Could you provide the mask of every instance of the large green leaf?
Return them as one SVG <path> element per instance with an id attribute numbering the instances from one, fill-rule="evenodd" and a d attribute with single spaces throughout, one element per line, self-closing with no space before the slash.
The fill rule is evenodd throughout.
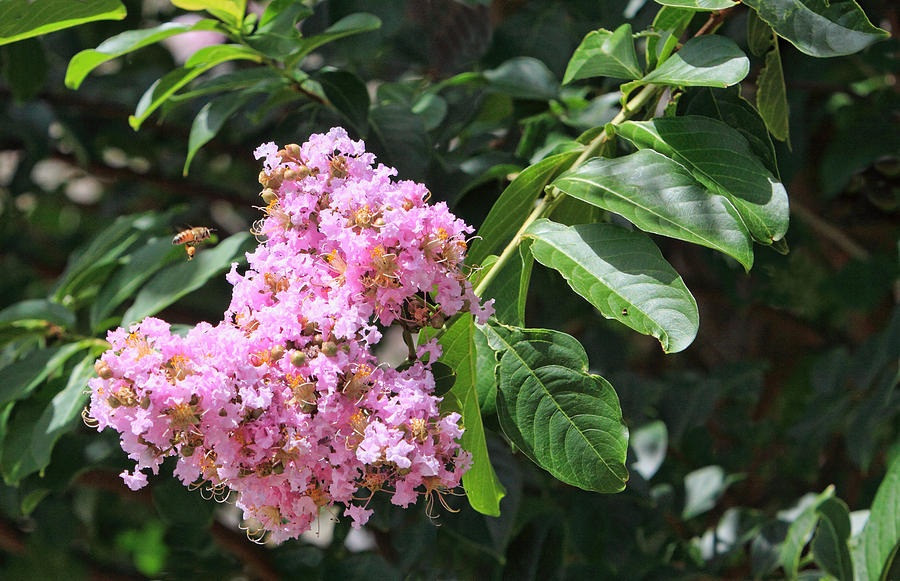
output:
<path id="1" fill-rule="evenodd" d="M 3 380 L 0 384 L 0 406 L 12 401 L 22 399 L 28 396 L 43 382 L 51 375 L 58 372 L 70 357 L 88 346 L 83 342 L 77 342 L 55 347 L 37 349 L 31 352 L 23 358 L 7 366 L 2 368 Z"/>
<path id="2" fill-rule="evenodd" d="M 211 100 L 199 111 L 192 124 L 188 145 L 188 151 L 183 169 L 184 177 L 188 174 L 190 164 L 198 150 L 215 137 L 224 125 L 226 121 L 252 97 L 256 91 L 249 89 L 244 91 L 227 93 Z"/>
<path id="3" fill-rule="evenodd" d="M 773 136 L 781 141 L 786 141 L 789 137 L 789 113 L 785 82 L 780 53 L 777 43 L 772 48 L 766 55 L 765 66 L 760 72 L 757 78 L 758 91 L 756 95 L 757 107 L 769 130 Z"/>
<path id="4" fill-rule="evenodd" d="M 643 72 L 637 58 L 630 24 L 626 23 L 622 25 L 613 32 L 603 29 L 593 31 L 588 33 L 569 61 L 563 80 L 563 85 L 575 80 L 599 76 L 605 76 L 629 80 L 640 78 Z"/>
<path id="5" fill-rule="evenodd" d="M 531 57 L 516 57 L 506 61 L 496 68 L 484 71 L 483 76 L 487 81 L 489 90 L 505 94 L 517 99 L 550 100 L 556 98 L 559 91 L 558 83 L 553 74 L 543 62 Z"/>
<path id="6" fill-rule="evenodd" d="M 744 0 L 745 4 L 756 10 L 760 18 L 771 26 L 777 34 L 792 43 L 801 51 L 815 57 L 832 57 L 850 54 L 860 51 L 876 41 L 888 38 L 890 33 L 873 26 L 855 0 Z"/>
<path id="7" fill-rule="evenodd" d="M 126 17 L 126 8 L 117 0 L 93 0 L 89 2 L 66 0 L 4 0 L 0 5 L 0 45 L 9 43 L 98 20 L 120 20 Z"/>
<path id="8" fill-rule="evenodd" d="M 737 2 L 730 0 L 656 0 L 657 3 L 666 6 L 685 8 L 704 11 L 717 11 L 727 9 L 737 5 Z"/>
<path id="9" fill-rule="evenodd" d="M 631 86 L 638 84 L 658 84 L 672 86 L 700 86 L 725 87 L 736 84 L 745 78 L 749 71 L 749 60 L 740 48 L 730 39 L 715 35 L 705 35 L 691 39 L 677 52 L 673 54 L 655 69 L 639 80 L 626 85 Z"/>
<path id="10" fill-rule="evenodd" d="M 465 430 L 461 439 L 461 446 L 472 454 L 472 466 L 463 476 L 463 483 L 469 502 L 474 509 L 483 514 L 494 516 L 500 516 L 499 503 L 506 493 L 490 463 L 479 404 L 479 397 L 476 388 L 478 368 L 475 342 L 476 328 L 471 314 L 464 314 L 449 327 L 439 341 L 443 350 L 440 361 L 453 368 L 456 373 L 456 382 L 441 404 L 442 411 L 457 411 L 462 414 Z"/>
<path id="11" fill-rule="evenodd" d="M 547 184 L 559 173 L 568 167 L 579 155 L 580 151 L 569 151 L 548 157 L 522 171 L 507 187 L 494 204 L 478 231 L 478 236 L 473 242 L 467 256 L 467 263 L 475 265 L 480 264 L 488 255 L 500 252 L 511 239 L 533 209 L 534 203 Z"/>
<path id="12" fill-rule="evenodd" d="M 750 235 L 732 204 L 724 197 L 711 193 L 699 184 L 682 165 L 653 150 L 640 150 L 630 155 L 615 159 L 595 158 L 576 168 L 560 175 L 551 185 L 569 195 L 609 211 L 622 215 L 642 230 L 671 237 L 712 248 L 733 257 L 748 269 L 752 266 L 753 258 Z"/>
<path id="13" fill-rule="evenodd" d="M 0 326 L 24 320 L 36 320 L 45 321 L 50 324 L 65 328 L 74 328 L 76 320 L 74 313 L 61 304 L 44 299 L 29 299 L 11 305 L 0 311 Z"/>
<path id="14" fill-rule="evenodd" d="M 199 50 L 190 57 L 183 67 L 171 71 L 153 83 L 142 96 L 138 103 L 134 115 L 129 117 L 129 123 L 134 130 L 138 130 L 143 122 L 158 108 L 176 92 L 192 80 L 208 70 L 222 63 L 234 60 L 248 60 L 259 62 L 263 59 L 259 54 L 251 49 L 241 45 L 231 44 L 206 47 Z"/>
<path id="15" fill-rule="evenodd" d="M 240 27 L 243 20 L 246 4 L 246 0 L 172 0 L 172 4 L 178 7 L 186 10 L 195 11 L 206 10 L 206 11 L 234 27 Z"/>
<path id="16" fill-rule="evenodd" d="M 255 49 L 274 59 L 281 60 L 302 46 L 302 36 L 297 26 L 298 21 L 311 15 L 313 11 L 303 3 L 296 0 L 275 0 L 268 5 L 254 34 L 246 38 L 246 42 Z"/>
<path id="17" fill-rule="evenodd" d="M 219 25 L 217 21 L 206 19 L 192 25 L 170 22 L 151 28 L 127 31 L 109 38 L 93 49 L 82 50 L 70 60 L 66 73 L 65 82 L 66 86 L 72 89 L 78 89 L 83 80 L 95 68 L 105 62 L 176 35 L 195 30 L 214 30 Z"/>
<path id="18" fill-rule="evenodd" d="M 622 422 L 621 411 L 615 391 L 604 378 L 587 373 L 588 360 L 583 348 L 573 337 L 557 331 L 540 329 L 525 329 L 492 324 L 484 327 L 490 346 L 500 354 L 497 375 L 499 388 L 497 400 L 498 415 L 503 429 L 512 442 L 537 464 L 564 482 L 588 490 L 600 492 L 617 492 L 623 489 L 628 476 L 624 463 L 627 451 L 628 431 Z"/>
<path id="19" fill-rule="evenodd" d="M 480 295 L 483 300 L 495 299 L 495 318 L 504 324 L 519 325 L 524 325 L 525 305 L 534 259 L 530 249 L 530 240 L 525 240 L 520 243 L 515 253 L 501 267 L 499 272 L 492 274 L 492 280 L 483 288 L 479 288 Z M 495 258 L 492 254 L 483 264 L 482 276 L 494 268 Z M 480 275 L 472 282 L 477 286 Z"/>
<path id="20" fill-rule="evenodd" d="M 315 78 L 321 85 L 325 95 L 338 112 L 344 116 L 360 137 L 365 137 L 368 129 L 368 117 L 370 105 L 370 98 L 364 81 L 356 75 L 348 71 L 336 70 L 320 71 Z"/>
<path id="21" fill-rule="evenodd" d="M 526 235 L 535 239 L 532 250 L 539 262 L 560 272 L 575 291 L 598 309 L 604 317 L 617 320 L 637 331 L 658 338 L 665 353 L 683 351 L 693 340 L 700 325 L 696 302 L 679 275 L 665 260 L 652 240 L 641 232 L 627 230 L 611 224 L 592 224 L 570 227 L 560 225 L 545 219 L 539 219 L 528 228 Z"/>
<path id="22" fill-rule="evenodd" d="M 103 287 L 91 305 L 90 312 L 90 326 L 96 333 L 107 327 L 101 325 L 116 308 L 138 291 L 143 283 L 166 265 L 176 260 L 183 260 L 184 252 L 180 247 L 173 246 L 169 239 L 154 239 L 123 258 L 124 265 L 117 270 Z"/>
<path id="23" fill-rule="evenodd" d="M 201 287 L 212 277 L 226 270 L 232 262 L 240 260 L 245 252 L 253 246 L 250 234 L 246 232 L 240 232 L 225 239 L 215 247 L 198 252 L 194 260 L 167 267 L 152 279 L 138 294 L 134 303 L 123 316 L 122 325 L 125 326 L 157 313 L 183 296 Z"/>
<path id="24" fill-rule="evenodd" d="M 779 176 L 774 146 L 765 123 L 756 108 L 746 99 L 741 96 L 740 86 L 722 89 L 714 88 L 698 88 L 686 108 L 684 114 L 705 116 L 720 120 L 739 132 L 746 138 L 753 152 L 774 176 Z"/>
<path id="25" fill-rule="evenodd" d="M 789 216 L 787 193 L 783 186 L 758 158 L 743 135 L 722 122 L 711 118 L 696 116 L 683 116 L 642 122 L 627 121 L 618 127 L 618 133 L 640 148 L 651 148 L 686 166 L 695 178 L 708 188 L 728 198 L 736 208 L 754 239 L 764 244 L 770 244 L 783 238 L 787 229 Z"/>
<path id="26" fill-rule="evenodd" d="M 887 577 L 900 551 L 900 476 L 900 457 L 896 455 L 879 487 L 870 510 L 869 519 L 860 535 L 852 540 L 853 565 L 856 580 L 866 580 L 893 581 Z"/>
<path id="27" fill-rule="evenodd" d="M 812 549 L 815 560 L 823 569 L 840 581 L 853 581 L 853 572 L 851 558 L 848 545 L 851 529 L 850 515 L 847 505 L 838 498 L 828 498 L 819 505 L 816 510 L 820 518 L 818 527 L 812 542 Z"/>
<path id="28" fill-rule="evenodd" d="M 60 436 L 70 429 L 79 416 L 87 397 L 87 382 L 94 372 L 93 364 L 97 353 L 90 353 L 74 366 L 65 385 L 43 409 L 34 422 L 32 413 L 18 414 L 13 416 L 0 461 L 0 469 L 7 484 L 13 485 L 32 473 L 42 470 L 49 464 L 53 447 Z"/>
<path id="29" fill-rule="evenodd" d="M 381 28 L 381 19 L 369 13 L 353 13 L 336 22 L 321 33 L 302 40 L 299 51 L 291 55 L 290 63 L 297 63 L 308 54 L 320 46 L 344 37 L 374 30 Z"/>

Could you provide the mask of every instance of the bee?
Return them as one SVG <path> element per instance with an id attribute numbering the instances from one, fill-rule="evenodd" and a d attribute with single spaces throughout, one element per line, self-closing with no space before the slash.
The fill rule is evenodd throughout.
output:
<path id="1" fill-rule="evenodd" d="M 185 244 L 188 260 L 192 260 L 196 250 L 196 245 L 204 240 L 210 238 L 211 233 L 215 230 L 207 227 L 193 227 L 188 229 L 183 230 L 174 236 L 172 240 L 173 245 Z"/>

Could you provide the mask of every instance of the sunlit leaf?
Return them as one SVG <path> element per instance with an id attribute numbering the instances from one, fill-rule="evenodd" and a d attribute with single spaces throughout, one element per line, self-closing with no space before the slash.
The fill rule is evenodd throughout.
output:
<path id="1" fill-rule="evenodd" d="M 98 20 L 120 20 L 126 17 L 126 8 L 117 0 L 93 0 L 89 2 L 66 0 L 4 0 L 0 5 L 0 45 L 5 44 Z"/>
<path id="2" fill-rule="evenodd" d="M 563 85 L 575 80 L 599 76 L 605 76 L 629 80 L 640 78 L 643 72 L 636 56 L 631 26 L 627 22 L 612 32 L 602 29 L 588 33 L 569 61 L 563 80 Z"/>

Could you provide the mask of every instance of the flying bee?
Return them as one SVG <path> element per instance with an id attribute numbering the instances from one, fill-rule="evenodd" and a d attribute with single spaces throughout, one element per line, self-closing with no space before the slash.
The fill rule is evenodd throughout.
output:
<path id="1" fill-rule="evenodd" d="M 209 239 L 214 229 L 206 227 L 194 227 L 183 230 L 174 236 L 172 240 L 173 245 L 185 244 L 188 260 L 192 260 L 196 250 L 196 245 L 204 240 Z"/>

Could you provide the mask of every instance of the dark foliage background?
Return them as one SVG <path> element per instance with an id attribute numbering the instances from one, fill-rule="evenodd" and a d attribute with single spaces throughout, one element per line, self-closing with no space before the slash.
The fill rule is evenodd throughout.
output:
<path id="1" fill-rule="evenodd" d="M 695 343 L 683 353 L 664 356 L 655 342 L 606 320 L 571 293 L 557 273 L 537 267 L 527 306 L 527 325 L 565 330 L 584 343 L 592 364 L 615 384 L 632 437 L 631 478 L 625 492 L 607 497 L 563 485 L 499 442 L 497 426 L 486 418 L 494 466 L 508 493 L 499 519 L 483 517 L 457 498 L 460 511 L 429 522 L 420 507 L 405 512 L 380 504 L 369 527 L 370 548 L 354 553 L 344 543 L 350 525 L 342 519 L 326 547 L 297 541 L 266 548 L 248 543 L 227 514 L 163 475 L 141 492 L 129 492 L 116 475 L 128 465 L 114 435 L 80 427 L 59 439 L 46 472 L 0 488 L 0 576 L 6 579 L 277 578 L 380 578 L 645 579 L 782 577 L 777 551 L 794 516 L 787 513 L 805 495 L 831 487 L 852 511 L 868 508 L 890 461 L 900 454 L 900 401 L 895 394 L 900 346 L 898 211 L 900 203 L 900 44 L 892 38 L 853 56 L 814 60 L 781 43 L 790 108 L 790 145 L 777 143 L 779 170 L 791 198 L 790 254 L 760 249 L 751 273 L 711 250 L 659 237 L 656 241 L 698 299 L 702 327 Z M 223 237 L 249 228 L 258 215 L 257 164 L 250 153 L 261 141 L 301 142 L 311 133 L 348 122 L 341 115 L 295 94 L 260 94 L 194 157 L 188 177 L 181 177 L 191 123 L 203 102 L 174 103 L 134 132 L 126 122 L 145 88 L 175 65 L 171 52 L 158 44 L 119 59 L 91 75 L 77 92 L 64 88 L 65 68 L 73 54 L 121 31 L 160 22 L 182 12 L 166 2 L 128 1 L 125 21 L 98 22 L 1 47 L 0 122 L 0 307 L 49 295 L 72 253 L 120 216 L 148 211 L 164 217 L 157 227 L 162 235 L 185 225 L 209 225 Z M 614 28 L 629 18 L 636 31 L 651 22 L 658 5 L 597 1 L 460 3 L 432 0 L 318 2 L 302 29 L 312 34 L 352 12 L 368 11 L 382 19 L 380 30 L 336 41 L 314 52 L 309 68 L 331 65 L 364 79 L 380 122 L 367 127 L 366 142 L 403 176 L 422 180 L 470 223 L 478 225 L 508 180 L 560 138 L 571 138 L 613 116 L 601 82 L 546 98 L 540 95 L 542 79 L 561 80 L 570 56 L 588 30 Z M 529 79 L 525 86 L 449 84 L 428 102 L 426 89 L 466 71 L 491 71 L 514 57 L 534 57 L 550 74 Z M 169 322 L 218 321 L 231 291 L 221 275 L 160 313 Z M 898 7 L 888 0 L 860 3 L 874 23 L 897 34 Z M 744 47 L 747 11 L 737 11 L 725 22 L 726 34 Z M 678 107 L 687 107 L 700 90 L 683 94 Z M 13 438 L 24 423 L 12 421 L 5 438 Z M 754 58 L 749 81 L 763 64 Z M 5 348 L 0 366 L 16 355 Z"/>

